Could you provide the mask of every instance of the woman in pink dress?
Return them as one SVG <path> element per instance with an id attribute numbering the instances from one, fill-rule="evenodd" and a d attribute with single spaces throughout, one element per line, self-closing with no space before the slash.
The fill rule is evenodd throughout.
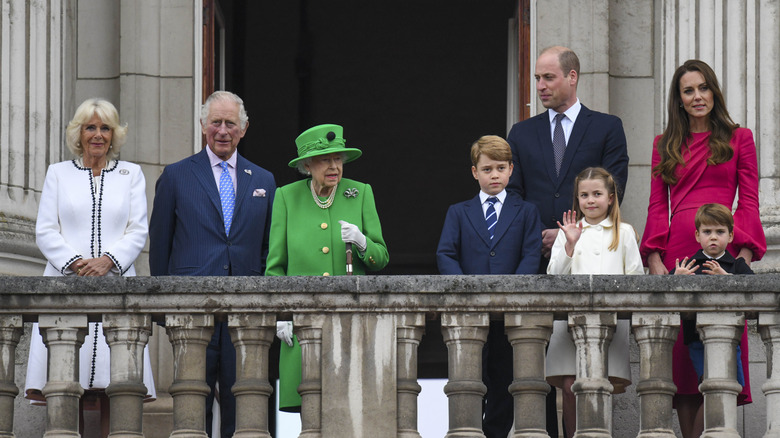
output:
<path id="1" fill-rule="evenodd" d="M 715 73 L 706 63 L 698 60 L 688 60 L 675 71 L 670 89 L 668 107 L 668 125 L 664 133 L 655 138 L 652 156 L 652 179 L 647 221 L 640 249 L 651 274 L 667 274 L 675 265 L 676 261 L 693 255 L 701 246 L 695 239 L 694 217 L 698 208 L 705 203 L 719 203 L 732 208 L 738 190 L 739 196 L 734 216 L 734 238 L 727 250 L 748 263 L 761 259 L 766 250 L 766 241 L 759 214 L 757 157 L 752 132 L 733 122 L 727 110 Z M 674 400 L 684 438 L 698 437 L 703 431 L 703 399 L 698 390 L 698 379 L 691 362 L 688 351 L 680 334 L 674 347 L 673 358 L 673 377 L 678 391 Z M 738 397 L 738 404 L 751 403 L 748 366 L 747 329 L 740 342 L 745 382 L 742 393 Z"/>

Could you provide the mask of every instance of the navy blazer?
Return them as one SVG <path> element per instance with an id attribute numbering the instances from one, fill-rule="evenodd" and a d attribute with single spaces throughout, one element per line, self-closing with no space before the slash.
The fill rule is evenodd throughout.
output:
<path id="1" fill-rule="evenodd" d="M 229 238 L 225 232 L 219 193 L 206 151 L 198 153 L 166 167 L 156 183 L 156 191 L 149 229 L 150 241 L 149 260 L 151 275 L 181 275 L 204 276 L 238 275 L 243 276 L 264 275 L 272 208 L 276 186 L 273 174 L 238 155 L 236 165 L 236 200 Z"/>
<path id="2" fill-rule="evenodd" d="M 584 168 L 597 166 L 605 168 L 612 174 L 618 186 L 618 200 L 622 201 L 623 192 L 627 182 L 629 158 L 627 152 L 627 143 L 621 120 L 615 116 L 597 112 L 590 110 L 583 105 L 572 130 L 562 162 L 559 176 L 556 176 L 554 161 L 550 122 L 546 111 L 536 116 L 516 124 L 512 128 L 508 136 L 508 141 L 513 151 L 514 169 L 507 188 L 519 194 L 538 208 L 544 228 L 557 228 L 556 221 L 562 221 L 562 214 L 573 207 L 574 179 Z"/>
<path id="3" fill-rule="evenodd" d="M 491 241 L 479 196 L 467 201 L 452 205 L 447 213 L 437 251 L 437 262 L 440 274 L 537 274 L 540 261 L 541 247 L 541 224 L 538 212 L 535 206 L 522 200 L 518 195 L 508 192 L 496 225 L 494 237 Z"/>

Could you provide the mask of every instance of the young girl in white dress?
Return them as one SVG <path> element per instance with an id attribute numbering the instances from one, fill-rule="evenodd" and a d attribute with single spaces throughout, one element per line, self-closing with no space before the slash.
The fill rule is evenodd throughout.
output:
<path id="1" fill-rule="evenodd" d="M 563 224 L 557 222 L 560 229 L 552 248 L 550 262 L 547 269 L 548 274 L 644 274 L 637 236 L 632 226 L 621 222 L 616 184 L 610 173 L 599 167 L 592 167 L 584 170 L 575 178 L 573 210 L 563 213 Z M 570 438 L 574 435 L 576 423 L 576 402 L 571 387 L 575 379 L 575 361 L 576 349 L 569 332 L 567 321 L 555 321 L 546 360 L 546 380 L 550 384 L 563 390 L 563 420 L 566 438 Z M 608 351 L 608 362 L 609 378 L 614 388 L 613 393 L 622 393 L 630 383 L 629 346 L 629 320 L 619 320 Z"/>

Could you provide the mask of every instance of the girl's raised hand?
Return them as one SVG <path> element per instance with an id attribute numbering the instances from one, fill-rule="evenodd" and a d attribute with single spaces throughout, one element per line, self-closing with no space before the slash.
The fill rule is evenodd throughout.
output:
<path id="1" fill-rule="evenodd" d="M 699 269 L 699 266 L 695 266 L 695 259 L 692 259 L 689 261 L 688 257 L 685 257 L 681 263 L 679 259 L 676 259 L 675 264 L 675 268 L 674 275 L 694 275 L 694 272 Z"/>
<path id="2" fill-rule="evenodd" d="M 576 219 L 576 213 L 570 210 L 563 213 L 563 225 L 561 222 L 557 222 L 559 228 L 563 231 L 566 238 L 566 242 L 565 249 L 568 256 L 572 258 L 574 246 L 581 236 L 583 227 L 582 223 L 578 223 Z"/>

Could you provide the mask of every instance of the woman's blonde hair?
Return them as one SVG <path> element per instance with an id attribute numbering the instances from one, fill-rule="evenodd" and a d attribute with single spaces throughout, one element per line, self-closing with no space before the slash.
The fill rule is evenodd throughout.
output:
<path id="1" fill-rule="evenodd" d="M 578 219 L 584 218 L 584 214 L 580 208 L 578 199 L 580 182 L 587 180 L 601 180 L 613 202 L 609 205 L 607 215 L 613 224 L 613 239 L 608 249 L 615 252 L 619 246 L 621 217 L 620 213 L 617 193 L 618 189 L 617 184 L 611 174 L 603 168 L 599 167 L 589 167 L 580 172 L 577 176 L 574 182 L 574 188 L 573 205 L 572 210 L 576 212 Z"/>
<path id="2" fill-rule="evenodd" d="M 66 127 L 66 145 L 72 153 L 80 157 L 83 156 L 84 151 L 80 141 L 82 128 L 95 114 L 101 119 L 101 121 L 110 127 L 112 131 L 112 141 L 107 154 L 107 159 L 112 159 L 119 155 L 119 152 L 126 139 L 127 129 L 127 124 L 120 125 L 118 112 L 115 106 L 107 100 L 100 98 L 91 98 L 84 101 L 76 110 L 73 118 Z"/>

